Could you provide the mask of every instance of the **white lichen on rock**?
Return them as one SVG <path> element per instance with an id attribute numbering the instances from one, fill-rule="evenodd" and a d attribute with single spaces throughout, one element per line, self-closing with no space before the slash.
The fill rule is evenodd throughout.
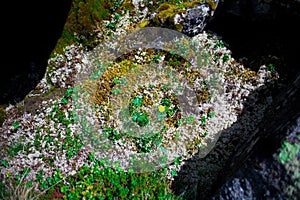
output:
<path id="1" fill-rule="evenodd" d="M 87 163 L 87 159 L 93 148 L 90 144 L 79 144 L 81 139 L 76 139 L 82 129 L 82 124 L 78 123 L 73 119 L 74 103 L 85 105 L 79 98 L 75 100 L 73 96 L 57 96 L 42 102 L 36 113 L 24 113 L 17 116 L 18 106 L 11 106 L 7 111 L 8 117 L 0 129 L 0 146 L 5 147 L 0 150 L 0 156 L 9 163 L 7 167 L 2 167 L 0 173 L 2 177 L 14 176 L 21 173 L 25 167 L 31 169 L 30 174 L 27 179 L 35 180 L 36 171 L 42 170 L 46 176 L 51 176 L 58 167 L 63 174 L 70 175 L 75 174 L 80 167 Z M 264 65 L 256 72 L 246 68 L 231 57 L 231 51 L 223 45 L 222 40 L 203 31 L 191 39 L 202 52 L 201 62 L 206 68 L 213 67 L 214 71 L 218 71 L 218 81 L 222 84 L 218 91 L 223 91 L 215 94 L 215 101 L 207 102 L 199 105 L 199 109 L 205 118 L 206 130 L 197 129 L 200 136 L 207 132 L 206 139 L 200 140 L 189 149 L 179 145 L 180 156 L 182 157 L 180 164 L 169 164 L 167 176 L 171 181 L 174 179 L 173 170 L 179 171 L 187 159 L 195 159 L 194 155 L 204 156 L 209 152 L 223 131 L 234 125 L 244 108 L 244 101 L 256 90 L 274 79 Z M 92 64 L 88 59 L 92 55 L 80 46 L 73 45 L 66 48 L 64 55 L 57 55 L 49 60 L 49 66 L 45 76 L 36 88 L 43 94 L 48 93 L 53 86 L 62 89 L 72 89 L 76 82 L 79 74 L 83 73 Z M 142 1 L 133 1 L 136 10 L 139 10 L 139 15 L 132 17 L 125 11 L 117 20 L 112 17 L 112 21 L 103 22 L 102 32 L 109 32 L 108 23 L 115 23 L 114 37 L 126 37 L 125 32 L 132 29 L 133 25 L 145 17 L 147 10 Z M 134 143 L 115 139 L 115 152 L 97 152 L 96 156 L 101 159 L 121 160 L 125 166 L 128 165 L 128 159 L 131 155 L 136 154 L 136 147 Z M 91 116 L 94 112 L 93 108 L 87 106 L 82 111 L 88 111 L 85 116 L 89 124 L 99 123 L 99 116 Z M 63 146 L 65 141 L 72 138 L 79 149 L 71 155 Z M 262 118 L 265 107 L 258 104 L 252 116 L 244 116 L 258 121 Z M 146 63 L 147 53 L 141 50 L 140 54 L 136 55 L 135 62 L 141 65 Z M 7 150 L 12 149 L 15 144 L 20 144 L 25 147 L 12 156 L 7 155 Z M 201 88 L 203 79 L 197 78 L 194 82 L 194 88 Z M 243 129 L 254 130 L 255 126 L 250 124 L 241 124 Z M 193 178 L 186 182 L 196 183 L 200 177 L 196 174 L 192 174 Z M 214 109 L 216 115 L 208 117 L 208 109 Z M 175 152 L 178 145 L 169 143 Z M 176 128 L 166 132 L 171 136 Z M 213 80 L 208 71 L 206 79 Z M 109 107 L 104 105 L 102 111 L 107 111 Z M 185 138 L 189 137 L 188 132 L 184 132 Z M 117 44 L 104 44 L 113 47 Z M 164 61 L 164 57 L 160 57 L 160 62 Z M 156 160 L 149 155 L 149 160 Z M 162 92 L 156 95 L 163 97 Z M 117 155 L 118 150 L 124 152 Z M 181 20 L 177 15 L 176 20 Z M 104 133 L 100 129 L 99 134 Z M 71 143 L 66 145 L 72 147 Z M 170 156 L 172 160 L 175 156 Z M 196 165 L 191 168 L 196 169 Z M 146 92 L 152 95 L 150 91 Z"/>

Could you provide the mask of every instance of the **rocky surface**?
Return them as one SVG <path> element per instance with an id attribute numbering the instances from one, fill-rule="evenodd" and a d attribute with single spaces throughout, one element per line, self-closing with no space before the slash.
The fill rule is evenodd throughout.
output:
<path id="1" fill-rule="evenodd" d="M 219 25 L 212 22 L 212 26 L 208 26 L 208 33 L 205 29 L 208 17 L 212 17 L 219 2 L 211 1 L 177 4 L 160 4 L 156 2 L 132 1 L 125 1 L 121 7 L 114 1 L 117 5 L 106 13 L 104 18 L 97 23 L 88 17 L 79 23 L 77 32 L 74 37 L 79 41 L 83 41 L 90 36 L 83 30 L 89 30 L 96 34 L 97 42 L 106 41 L 108 46 L 113 46 L 109 39 L 115 37 L 120 38 L 127 31 L 131 31 L 138 27 L 146 27 L 154 24 L 158 27 L 168 27 L 194 37 L 194 42 L 200 46 L 205 48 L 202 55 L 206 59 L 205 63 L 219 71 L 222 93 L 217 94 L 220 101 L 215 104 L 207 102 L 200 106 L 204 114 L 207 125 L 209 139 L 206 145 L 215 148 L 205 151 L 198 149 L 197 142 L 192 143 L 191 154 L 182 156 L 179 163 L 171 164 L 167 169 L 166 177 L 169 181 L 170 189 L 177 195 L 188 199 L 199 198 L 203 199 L 209 198 L 212 194 L 228 177 L 224 175 L 232 164 L 236 167 L 245 160 L 238 156 L 244 153 L 245 144 L 250 144 L 250 151 L 260 137 L 255 138 L 256 134 L 255 130 L 263 119 L 266 112 L 273 104 L 282 89 L 287 89 L 286 84 L 291 76 L 290 71 L 295 72 L 295 68 L 288 69 L 280 57 L 264 54 L 258 62 L 252 62 L 251 58 L 243 58 L 235 55 L 247 56 L 251 54 L 237 54 L 232 38 L 228 38 L 222 31 L 217 34 L 220 29 L 210 29 Z M 97 55 L 92 52 L 90 43 L 86 46 L 79 43 L 68 46 L 48 60 L 48 65 L 46 73 L 35 89 L 30 92 L 24 101 L 14 105 L 10 105 L 4 109 L 6 117 L 0 130 L 1 157 L 1 177 L 3 182 L 17 176 L 26 168 L 31 170 L 25 181 L 33 181 L 37 180 L 37 172 L 42 170 L 45 177 L 55 175 L 55 169 L 60 168 L 62 174 L 69 176 L 76 174 L 86 162 L 91 152 L 89 145 L 83 145 L 77 130 L 82 130 L 82 124 L 76 123 L 72 116 L 74 109 L 72 93 L 77 80 L 77 74 L 85 73 L 87 68 L 98 64 L 91 62 Z M 297 185 L 298 175 L 292 179 L 284 178 L 285 170 L 283 166 L 274 164 L 275 158 L 259 159 L 252 157 L 246 164 L 235 178 L 229 180 L 214 199 L 247 198 L 256 198 L 267 197 L 280 198 L 284 196 L 279 189 L 286 189 L 293 194 L 297 191 Z M 139 65 L 144 64 L 154 56 L 145 51 L 139 49 L 134 56 L 127 57 Z M 81 19 L 79 16 L 89 13 L 88 4 L 81 3 L 77 12 L 70 14 L 69 19 Z M 236 8 L 232 6 L 227 10 L 236 15 L 245 14 L 243 6 Z M 284 158 L 286 165 L 293 169 L 298 165 L 288 161 L 299 157 L 294 155 L 288 159 Z M 254 183 L 260 180 L 267 184 L 272 182 L 272 187 L 254 187 Z M 209 106 L 214 106 L 219 112 L 215 116 L 209 115 Z M 257 174 L 253 178 L 245 177 L 244 173 Z M 296 132 L 291 133 L 293 140 L 292 145 L 298 141 L 294 136 Z M 196 79 L 195 85 L 200 84 L 199 77 L 190 76 Z M 89 117 L 89 123 L 93 123 L 95 119 Z M 286 180 L 286 186 L 281 184 L 282 180 Z M 106 86 L 107 92 L 110 92 L 110 86 Z M 120 141 L 116 139 L 115 144 L 120 145 Z M 68 31 L 73 30 L 68 23 Z M 128 148 L 138 148 L 131 144 Z M 254 14 L 258 12 L 254 5 Z M 232 175 L 233 171 L 228 171 L 228 175 Z M 163 113 L 165 108 L 159 107 Z M 234 41 L 241 46 L 240 41 Z M 100 116 L 106 113 L 98 112 Z M 282 160 L 285 154 L 281 153 Z M 109 83 L 113 80 L 105 80 Z M 274 53 L 266 51 L 263 53 Z"/>
<path id="2" fill-rule="evenodd" d="M 300 117 L 289 129 L 288 132 L 283 134 L 285 137 L 281 143 L 281 147 L 277 149 L 270 146 L 278 141 L 274 140 L 269 141 L 268 147 L 259 147 L 256 151 L 241 167 L 232 178 L 225 183 L 213 197 L 214 200 L 221 199 L 300 199 L 299 191 L 300 189 L 299 185 L 300 181 L 299 176 L 299 171 L 300 153 L 299 149 Z"/>

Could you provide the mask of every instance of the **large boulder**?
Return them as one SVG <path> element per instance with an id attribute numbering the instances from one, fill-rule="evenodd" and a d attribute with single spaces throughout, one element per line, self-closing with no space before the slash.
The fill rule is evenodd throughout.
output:
<path id="1" fill-rule="evenodd" d="M 119 92 L 113 85 L 123 81 L 115 74 L 124 75 L 128 63 L 136 62 L 138 66 L 144 66 L 150 60 L 162 60 L 175 65 L 181 70 L 189 65 L 172 51 L 161 55 L 152 56 L 163 52 L 138 49 L 116 59 L 121 69 L 109 71 L 102 76 L 103 68 L 99 60 L 107 56 L 99 57 L 103 51 L 94 51 L 99 43 L 115 48 L 111 38 L 116 37 L 120 39 L 127 37 L 126 33 L 143 27 L 152 26 L 174 29 L 189 36 L 195 36 L 195 42 L 204 53 L 196 59 L 204 65 L 204 69 L 214 69 L 221 78 L 220 86 L 225 92 L 214 108 L 208 101 L 213 93 L 207 90 L 209 84 L 214 84 L 217 79 L 201 80 L 210 73 L 200 76 L 196 73 L 187 73 L 190 82 L 202 80 L 201 84 L 197 89 L 197 101 L 203 105 L 201 115 L 201 125 L 212 132 L 205 132 L 189 144 L 188 154 L 176 159 L 170 166 L 166 167 L 164 173 L 166 181 L 158 181 L 154 184 L 146 181 L 146 186 L 138 186 L 138 191 L 143 191 L 149 188 L 147 196 L 155 194 L 164 195 L 153 189 L 167 182 L 165 191 L 170 192 L 166 196 L 175 195 L 190 199 L 209 199 L 215 192 L 241 165 L 251 154 L 259 142 L 267 139 L 279 129 L 285 128 L 290 118 L 295 118 L 299 113 L 299 76 L 292 76 L 289 70 L 285 71 L 282 62 L 276 57 L 264 60 L 250 69 L 240 60 L 230 42 L 222 39 L 222 32 L 218 34 L 207 28 L 210 23 L 222 17 L 221 12 L 217 14 L 219 1 L 197 1 L 181 3 L 166 3 L 138 1 L 110 1 L 105 5 L 100 1 L 80 1 L 74 0 L 63 34 L 55 48 L 53 55 L 48 61 L 47 69 L 42 79 L 32 91 L 18 104 L 7 107 L 3 113 L 6 117 L 0 129 L 0 143 L 2 147 L 0 154 L 2 158 L 0 176 L 3 184 L 16 182 L 8 182 L 24 173 L 23 169 L 30 169 L 29 175 L 24 180 L 30 183 L 39 179 L 41 183 L 38 192 L 46 188 L 54 181 L 56 187 L 48 192 L 47 196 L 58 197 L 76 196 L 84 197 L 95 192 L 105 195 L 105 191 L 111 191 L 111 185 L 116 185 L 115 178 L 127 174 L 118 170 L 115 177 L 107 178 L 105 183 L 92 179 L 94 175 L 99 177 L 115 175 L 112 170 L 104 171 L 92 167 L 97 161 L 89 145 L 84 145 L 80 133 L 85 133 L 104 120 L 110 119 L 110 111 L 105 116 L 100 115 L 110 106 L 109 102 L 105 104 L 108 97 Z M 80 116 L 89 119 L 78 124 L 78 116 L 73 114 L 74 102 L 78 103 L 78 95 L 72 95 L 77 89 L 78 79 L 88 67 L 99 67 L 99 70 L 92 74 L 83 82 L 88 90 L 94 91 L 99 86 L 94 101 L 97 108 L 97 121 L 90 117 L 93 113 L 87 112 Z M 121 146 L 127 138 L 112 129 L 105 128 L 105 132 L 109 135 L 108 141 Z M 152 144 L 147 140 L 138 140 L 133 147 L 124 150 L 137 149 L 145 153 Z M 127 196 L 126 190 L 134 188 L 136 182 L 131 181 L 132 187 L 121 185 L 123 190 L 113 193 L 117 197 L 121 193 Z M 164 104 L 158 107 L 161 113 L 168 109 L 169 102 L 164 100 Z M 132 103 L 139 108 L 143 105 L 138 98 Z M 78 105 L 79 110 L 89 111 L 89 106 Z M 242 39 L 237 36 L 235 42 L 243 47 Z M 136 80 L 143 81 L 138 74 L 130 73 Z M 286 77 L 293 77 L 290 81 L 280 79 L 282 74 Z M 206 136 L 208 140 L 202 149 L 201 142 Z M 232 7 L 234 15 L 243 14 Z M 100 154 L 100 163 L 107 158 Z M 214 109 L 223 111 L 215 116 Z M 92 127 L 83 125 L 92 122 Z M 129 173 L 128 180 L 135 176 Z M 134 189 L 131 194 L 139 195 Z M 122 153 L 111 156 L 123 156 Z M 290 100 L 284 99 L 287 94 Z M 136 93 L 144 90 L 139 88 Z M 94 83 L 100 77 L 101 81 Z M 212 124 L 206 127 L 210 120 Z M 58 179 L 64 177 L 61 183 Z M 221 27 L 227 26 L 225 22 Z M 236 33 L 235 28 L 231 32 Z"/>

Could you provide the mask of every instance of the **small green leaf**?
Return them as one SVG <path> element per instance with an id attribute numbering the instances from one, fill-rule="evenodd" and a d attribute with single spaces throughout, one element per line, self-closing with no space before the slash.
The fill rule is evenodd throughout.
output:
<path id="1" fill-rule="evenodd" d="M 175 137 L 175 139 L 178 139 L 180 137 L 180 133 L 176 132 Z"/>
<path id="2" fill-rule="evenodd" d="M 120 83 L 119 82 L 119 78 L 117 77 L 115 78 L 114 78 L 113 82 L 116 84 Z"/>
<path id="3" fill-rule="evenodd" d="M 275 71 L 275 66 L 273 64 L 269 64 L 268 66 L 268 70 L 271 71 Z"/>
<path id="4" fill-rule="evenodd" d="M 140 126 L 145 126 L 150 123 L 149 122 L 148 115 L 145 113 L 139 112 L 137 112 L 133 114 L 132 119 L 132 120 L 138 124 Z"/>
<path id="5" fill-rule="evenodd" d="M 299 147 L 300 149 L 299 145 L 295 144 L 293 145 L 288 142 L 285 141 L 282 145 L 281 152 L 280 150 L 279 157 L 279 161 L 280 159 L 281 163 L 285 163 L 287 161 L 292 159 L 293 157 L 297 156 L 297 155 L 299 151 Z"/>
<path id="6" fill-rule="evenodd" d="M 158 61 L 161 59 L 161 56 L 159 55 L 155 55 L 154 58 L 157 62 Z"/>
<path id="7" fill-rule="evenodd" d="M 187 123 L 191 123 L 195 120 L 194 116 L 187 116 L 186 121 Z"/>
<path id="8" fill-rule="evenodd" d="M 224 48 L 225 46 L 223 42 L 219 40 L 217 40 L 215 46 L 215 47 L 219 47 Z"/>
<path id="9" fill-rule="evenodd" d="M 225 53 L 223 56 L 223 62 L 227 62 L 230 58 L 228 54 Z"/>
<path id="10" fill-rule="evenodd" d="M 207 130 L 203 135 L 204 135 L 205 138 L 208 134 Z"/>
<path id="11" fill-rule="evenodd" d="M 95 152 L 93 152 L 89 154 L 89 160 L 92 162 L 96 161 L 95 160 Z"/>
<path id="12" fill-rule="evenodd" d="M 93 80 L 97 80 L 101 74 L 101 72 L 102 71 L 98 70 L 92 75 L 91 76 L 92 81 Z"/>
<path id="13" fill-rule="evenodd" d="M 62 98 L 61 101 L 62 104 L 67 104 L 68 103 L 68 99 L 66 98 Z"/>
<path id="14" fill-rule="evenodd" d="M 174 163 L 175 165 L 179 165 L 180 163 L 180 158 L 176 158 L 175 160 L 174 158 Z"/>
<path id="15" fill-rule="evenodd" d="M 208 118 L 211 118 L 215 116 L 217 114 L 215 112 L 211 112 L 208 114 Z"/>
<path id="16" fill-rule="evenodd" d="M 120 18 L 120 14 L 116 13 L 114 14 L 114 18 L 117 22 Z"/>
<path id="17" fill-rule="evenodd" d="M 180 118 L 177 122 L 178 127 L 179 126 L 183 124 L 183 120 L 181 119 Z"/>
<path id="18" fill-rule="evenodd" d="M 167 98 L 162 98 L 161 103 L 163 106 L 167 106 L 167 107 L 171 105 L 172 103 L 172 101 Z"/>
<path id="19" fill-rule="evenodd" d="M 116 28 L 116 23 L 110 23 L 106 26 L 109 28 Z"/>
<path id="20" fill-rule="evenodd" d="M 177 171 L 176 170 L 172 170 L 171 172 L 172 176 L 176 176 L 177 175 Z"/>
<path id="21" fill-rule="evenodd" d="M 66 96 L 69 97 L 72 95 L 73 91 L 73 89 L 71 88 L 66 91 Z"/>
<path id="22" fill-rule="evenodd" d="M 136 96 L 132 102 L 133 105 L 140 107 L 142 105 L 143 99 L 143 98 L 137 96 L 137 98 Z"/>
<path id="23" fill-rule="evenodd" d="M 15 122 L 11 125 L 16 129 L 20 126 L 20 123 L 19 122 Z"/>
<path id="24" fill-rule="evenodd" d="M 1 165 L 5 167 L 8 167 L 8 162 L 5 160 L 1 160 Z"/>
<path id="25" fill-rule="evenodd" d="M 201 118 L 202 123 L 205 124 L 206 122 L 206 118 L 207 117 L 203 116 Z"/>
<path id="26" fill-rule="evenodd" d="M 29 188 L 33 186 L 33 182 L 31 181 L 30 181 L 26 183 L 26 188 Z"/>
<path id="27" fill-rule="evenodd" d="M 168 90 L 168 86 L 166 85 L 165 84 L 162 88 L 162 92 L 163 90 L 164 92 Z"/>
<path id="28" fill-rule="evenodd" d="M 64 193 L 68 191 L 69 189 L 69 187 L 68 186 L 65 186 L 61 187 L 61 192 Z"/>

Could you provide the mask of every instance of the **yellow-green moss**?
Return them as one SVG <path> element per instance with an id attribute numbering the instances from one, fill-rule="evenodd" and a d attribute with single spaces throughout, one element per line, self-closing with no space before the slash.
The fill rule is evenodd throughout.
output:
<path id="1" fill-rule="evenodd" d="M 166 4 L 168 3 L 164 3 L 160 5 L 158 9 L 158 12 L 153 19 L 153 21 L 156 26 L 159 25 L 168 24 L 172 24 L 173 21 L 174 23 L 174 16 L 179 13 L 180 13 L 181 10 L 178 9 L 178 6 L 174 5 Z"/>
<path id="2" fill-rule="evenodd" d="M 63 49 L 68 45 L 75 43 L 80 43 L 84 46 L 92 47 L 96 45 L 95 42 L 96 35 L 94 31 L 97 25 L 101 23 L 103 19 L 109 19 L 111 13 L 117 12 L 117 9 L 113 9 L 115 5 L 113 0 L 73 0 L 62 34 L 56 45 L 56 46 L 51 56 L 55 53 L 63 53 Z M 74 33 L 77 33 L 78 38 L 74 36 Z"/>
<path id="3" fill-rule="evenodd" d="M 94 31 L 97 25 L 101 23 L 103 19 L 108 20 L 111 14 L 117 12 L 121 9 L 116 7 L 116 0 L 73 0 L 72 5 L 67 18 L 62 34 L 57 43 L 55 48 L 52 53 L 51 57 L 56 53 L 61 54 L 66 46 L 76 43 L 80 43 L 84 46 L 93 47 L 97 45 L 96 41 L 96 34 Z M 139 27 L 144 27 L 150 24 L 151 25 L 159 26 L 164 24 L 167 25 L 171 25 L 170 28 L 174 28 L 179 31 L 182 31 L 182 25 L 174 25 L 174 16 L 178 13 L 184 13 L 187 8 L 191 8 L 199 4 L 204 2 L 209 4 L 213 10 L 216 9 L 217 5 L 213 0 L 204 0 L 188 2 L 184 2 L 180 4 L 175 2 L 167 1 L 172 3 L 163 3 L 163 1 L 157 1 L 155 0 L 153 4 L 148 6 L 150 14 L 151 13 L 158 9 L 158 13 L 151 22 L 145 21 L 139 24 Z M 131 15 L 135 14 L 135 9 L 133 4 L 131 0 L 125 0 L 121 7 L 124 9 L 129 11 Z M 75 38 L 74 33 L 78 33 Z"/>
<path id="4" fill-rule="evenodd" d="M 116 78 L 120 78 L 122 77 L 130 71 L 135 65 L 129 60 L 125 60 L 121 62 L 116 66 L 108 70 L 101 76 L 101 80 L 102 80 L 104 84 L 98 85 L 97 90 L 95 95 L 95 99 L 94 99 L 96 104 L 99 104 L 106 101 L 106 99 L 114 86 L 114 79 Z M 88 84 L 92 86 L 92 91 L 94 91 L 94 87 L 93 84 Z"/>
<path id="5" fill-rule="evenodd" d="M 163 12 L 161 11 L 167 10 L 171 8 L 171 5 L 167 3 L 164 3 L 160 5 L 158 9 L 158 12 Z"/>
<path id="6" fill-rule="evenodd" d="M 181 32 L 183 29 L 183 25 L 179 24 L 175 24 L 175 27 L 177 31 Z"/>
<path id="7" fill-rule="evenodd" d="M 141 28 L 145 27 L 150 23 L 149 20 L 143 20 L 142 22 L 137 25 Z"/>

